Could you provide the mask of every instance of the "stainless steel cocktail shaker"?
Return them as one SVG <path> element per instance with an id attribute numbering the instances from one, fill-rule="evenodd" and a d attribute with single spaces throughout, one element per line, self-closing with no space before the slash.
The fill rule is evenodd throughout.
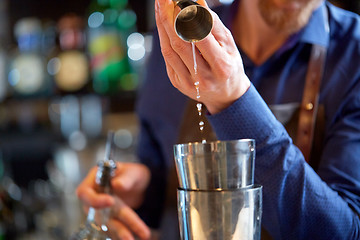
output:
<path id="1" fill-rule="evenodd" d="M 242 139 L 231 141 L 219 141 L 207 143 L 195 143 L 179 144 L 174 146 L 174 153 L 177 172 L 179 181 L 178 196 L 178 209 L 180 233 L 182 240 L 260 240 L 262 208 L 262 186 L 254 184 L 255 141 L 251 139 Z"/>

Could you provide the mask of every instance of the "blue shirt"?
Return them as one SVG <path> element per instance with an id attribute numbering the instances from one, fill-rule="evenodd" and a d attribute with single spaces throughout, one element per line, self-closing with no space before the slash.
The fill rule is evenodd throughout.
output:
<path id="1" fill-rule="evenodd" d="M 360 239 L 360 53 L 360 20 L 359 15 L 337 8 L 325 1 L 313 14 L 307 26 L 292 38 L 262 65 L 257 66 L 239 49 L 243 59 L 245 71 L 252 83 L 250 89 L 230 107 L 215 115 L 207 116 L 220 140 L 251 138 L 256 139 L 255 181 L 263 186 L 263 212 L 262 225 L 274 239 Z M 155 33 L 152 55 L 148 64 L 145 81 L 139 95 L 137 110 L 141 126 L 138 153 L 140 160 L 151 168 L 152 180 L 145 204 L 139 212 L 150 226 L 156 227 L 163 205 L 167 170 L 173 165 L 173 146 L 176 142 L 187 98 L 173 87 L 167 77 L 157 35 Z M 306 163 L 300 150 L 296 147 L 283 126 L 270 111 L 269 105 L 301 102 L 307 68 L 312 44 L 320 44 L 328 48 L 324 75 L 321 86 L 319 102 L 324 106 L 326 120 L 324 146 L 317 173 Z M 218 8 L 217 13 L 229 27 L 232 6 Z"/>

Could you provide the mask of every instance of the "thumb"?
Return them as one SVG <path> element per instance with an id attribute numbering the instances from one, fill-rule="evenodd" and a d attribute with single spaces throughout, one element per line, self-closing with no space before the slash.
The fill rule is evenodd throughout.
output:
<path id="1" fill-rule="evenodd" d="M 150 173 L 148 169 L 148 168 L 141 164 L 133 163 L 120 163 L 117 169 L 118 169 L 118 177 L 114 179 L 112 183 L 114 188 L 118 190 L 119 191 L 129 191 L 146 188 L 150 178 Z"/>
<path id="2" fill-rule="evenodd" d="M 75 191 L 79 199 L 86 205 L 91 206 L 97 208 L 102 208 L 111 206 L 115 203 L 113 197 L 107 194 L 100 194 L 95 191 L 91 188 L 79 188 Z"/>
<path id="3" fill-rule="evenodd" d="M 208 5 L 206 1 L 204 0 L 199 0 L 196 2 L 200 5 L 208 7 Z"/>

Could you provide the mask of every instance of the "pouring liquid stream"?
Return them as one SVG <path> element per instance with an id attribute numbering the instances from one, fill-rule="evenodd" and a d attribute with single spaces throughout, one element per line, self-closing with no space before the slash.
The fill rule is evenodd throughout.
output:
<path id="1" fill-rule="evenodd" d="M 192 46 L 192 50 L 193 56 L 194 66 L 195 80 L 194 84 L 196 91 L 196 99 L 200 99 L 200 95 L 199 82 L 196 77 L 197 75 L 197 70 L 198 68 L 196 58 L 196 47 L 194 42 L 191 42 Z M 206 139 L 204 137 L 204 123 L 202 113 L 202 103 L 198 102 L 196 105 L 199 117 L 199 128 L 202 138 L 202 143 L 206 143 Z"/>

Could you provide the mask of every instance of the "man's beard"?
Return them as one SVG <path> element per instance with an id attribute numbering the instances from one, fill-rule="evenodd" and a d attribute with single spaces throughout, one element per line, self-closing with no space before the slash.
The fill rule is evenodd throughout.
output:
<path id="1" fill-rule="evenodd" d="M 298 31 L 306 25 L 310 18 L 315 7 L 319 4 L 320 0 L 311 0 L 307 3 L 306 3 L 300 8 L 293 11 L 287 11 L 286 9 L 282 9 L 277 6 L 270 0 L 259 0 L 259 7 L 261 15 L 266 23 L 272 28 L 281 33 L 288 34 L 292 34 Z"/>

